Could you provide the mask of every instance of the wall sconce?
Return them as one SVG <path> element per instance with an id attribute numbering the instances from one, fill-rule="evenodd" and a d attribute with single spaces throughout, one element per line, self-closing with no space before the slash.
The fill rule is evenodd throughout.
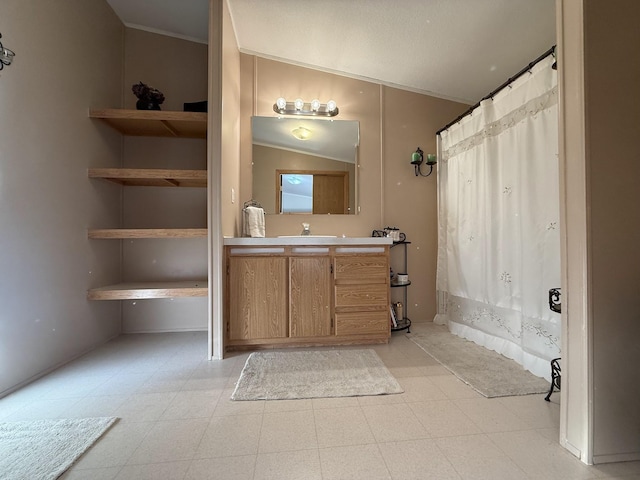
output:
<path id="1" fill-rule="evenodd" d="M 426 174 L 422 174 L 421 170 L 421 166 L 424 160 L 424 152 L 418 147 L 416 151 L 412 155 L 411 160 L 411 164 L 414 165 L 415 171 L 415 175 L 418 176 L 418 175 L 426 177 L 430 175 L 433 171 L 433 167 L 437 162 L 436 155 L 432 154 L 427 154 L 427 160 L 426 165 L 430 166 L 430 171 Z"/>
<path id="2" fill-rule="evenodd" d="M 299 140 L 303 141 L 308 139 L 311 137 L 312 133 L 310 130 L 304 127 L 301 126 L 296 128 L 291 131 L 292 135 Z"/>
<path id="3" fill-rule="evenodd" d="M 13 51 L 6 48 L 2 45 L 2 42 L 0 42 L 0 70 L 2 70 L 3 69 L 5 65 L 10 65 L 12 61 L 15 54 Z M 2 34 L 0 32 L 0 38 L 2 38 Z"/>
<path id="4" fill-rule="evenodd" d="M 287 115 L 316 116 L 325 116 L 332 117 L 338 115 L 339 111 L 335 101 L 331 100 L 324 104 L 320 103 L 320 101 L 315 99 L 308 103 L 299 98 L 292 102 L 288 102 L 284 97 L 279 97 L 273 106 L 273 110 L 278 114 Z"/>

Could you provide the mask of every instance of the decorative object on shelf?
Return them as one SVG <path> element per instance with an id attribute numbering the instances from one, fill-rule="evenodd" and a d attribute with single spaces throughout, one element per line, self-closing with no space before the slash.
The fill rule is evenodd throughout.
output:
<path id="1" fill-rule="evenodd" d="M 335 101 L 329 100 L 326 104 L 322 104 L 319 100 L 315 99 L 310 102 L 304 102 L 301 98 L 297 98 L 294 102 L 288 102 L 285 98 L 281 97 L 276 100 L 273 106 L 273 110 L 277 113 L 283 115 L 316 116 L 325 116 L 332 117 L 338 115 L 339 110 Z"/>
<path id="2" fill-rule="evenodd" d="M 138 100 L 135 107 L 139 110 L 161 110 L 160 105 L 164 102 L 165 98 L 164 94 L 158 90 L 141 82 L 133 85 L 132 90 Z"/>
<path id="3" fill-rule="evenodd" d="M 391 238 L 393 242 L 402 242 L 406 240 L 406 236 L 404 233 L 400 232 L 398 228 L 396 227 L 385 227 L 384 232 L 385 233 L 383 236 Z"/>
<path id="4" fill-rule="evenodd" d="M 402 320 L 404 317 L 403 309 L 403 305 L 402 302 L 397 302 L 393 304 L 395 313 L 395 316 L 397 320 Z"/>
<path id="5" fill-rule="evenodd" d="M 430 168 L 429 173 L 425 174 L 421 173 L 421 166 L 424 160 L 424 153 L 419 146 L 416 151 L 412 155 L 411 160 L 411 164 L 414 165 L 415 171 L 415 175 L 418 176 L 418 175 L 426 177 L 430 175 L 433 171 L 433 167 L 437 162 L 436 155 L 432 154 L 427 154 L 427 159 L 426 163 Z"/>
<path id="6" fill-rule="evenodd" d="M 208 109 L 208 101 L 204 101 L 194 102 L 183 103 L 183 111 L 188 112 L 194 112 L 207 113 Z"/>
<path id="7" fill-rule="evenodd" d="M 0 70 L 2 70 L 5 65 L 10 65 L 15 55 L 13 51 L 3 46 L 2 42 L 0 42 Z M 0 38 L 2 38 L 2 34 L 0 32 Z"/>
<path id="8" fill-rule="evenodd" d="M 395 304 L 391 304 L 390 307 L 390 312 L 391 328 L 393 329 L 398 327 L 398 317 L 397 319 L 395 308 L 394 309 Z"/>

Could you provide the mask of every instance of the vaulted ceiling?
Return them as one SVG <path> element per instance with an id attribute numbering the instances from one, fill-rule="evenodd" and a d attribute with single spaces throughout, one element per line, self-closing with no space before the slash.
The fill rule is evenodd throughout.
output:
<path id="1" fill-rule="evenodd" d="M 354 77 L 471 104 L 476 102 L 555 44 L 555 0 L 227 0 L 240 50 L 247 53 Z M 107 0 L 126 25 L 204 42 L 208 36 L 208 0 Z"/>

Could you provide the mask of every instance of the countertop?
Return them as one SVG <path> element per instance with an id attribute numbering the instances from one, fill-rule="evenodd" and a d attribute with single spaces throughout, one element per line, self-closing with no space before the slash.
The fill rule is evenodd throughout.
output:
<path id="1" fill-rule="evenodd" d="M 263 238 L 253 237 L 224 237 L 224 245 L 235 246 L 266 246 L 299 245 L 390 245 L 393 243 L 391 237 L 348 237 L 314 236 L 309 236 L 266 237 Z"/>

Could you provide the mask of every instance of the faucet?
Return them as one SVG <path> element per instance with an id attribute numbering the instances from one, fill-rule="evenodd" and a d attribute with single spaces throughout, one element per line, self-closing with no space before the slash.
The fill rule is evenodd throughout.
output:
<path id="1" fill-rule="evenodd" d="M 307 236 L 311 235 L 310 228 L 310 224 L 308 223 L 302 223 L 303 229 L 300 235 L 303 236 Z"/>

